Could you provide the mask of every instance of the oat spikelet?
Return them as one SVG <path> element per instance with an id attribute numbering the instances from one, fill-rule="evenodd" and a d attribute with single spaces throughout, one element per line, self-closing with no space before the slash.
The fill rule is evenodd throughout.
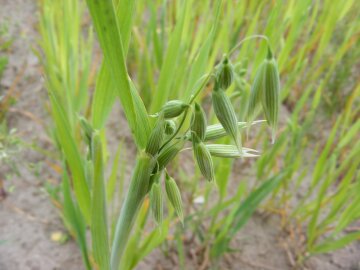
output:
<path id="1" fill-rule="evenodd" d="M 183 206 L 180 191 L 174 179 L 167 174 L 166 173 L 165 185 L 167 196 L 170 202 L 174 208 L 176 213 L 180 220 L 182 224 L 184 223 L 183 208 Z"/>
<path id="2" fill-rule="evenodd" d="M 229 98 L 223 90 L 216 85 L 215 86 L 212 95 L 212 100 L 214 111 L 219 121 L 224 128 L 227 134 L 232 137 L 238 149 L 240 154 L 242 153 L 241 135 L 239 131 L 237 117 L 234 109 Z"/>

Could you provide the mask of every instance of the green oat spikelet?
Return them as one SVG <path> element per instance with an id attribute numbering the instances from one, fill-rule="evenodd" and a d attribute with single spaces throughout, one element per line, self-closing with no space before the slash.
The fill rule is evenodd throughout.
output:
<path id="1" fill-rule="evenodd" d="M 243 147 L 243 155 L 240 155 L 236 146 L 231 145 L 219 144 L 207 144 L 206 147 L 209 151 L 212 156 L 214 156 L 222 158 L 232 158 L 253 157 L 257 157 L 259 156 L 258 151 L 257 151 L 253 149 Z"/>
<path id="2" fill-rule="evenodd" d="M 176 125 L 175 121 L 171 120 L 165 120 L 165 133 L 166 135 L 170 135 L 174 134 L 174 133 L 176 130 Z"/>
<path id="3" fill-rule="evenodd" d="M 159 180 L 161 176 L 162 172 L 163 171 L 159 171 L 158 168 L 157 164 L 156 164 L 150 176 L 149 181 L 149 188 L 148 192 L 150 192 L 153 184 L 155 183 L 159 183 Z"/>
<path id="4" fill-rule="evenodd" d="M 214 89 L 212 93 L 212 100 L 214 111 L 218 120 L 224 128 L 227 134 L 231 136 L 235 143 L 238 149 L 240 154 L 242 154 L 241 132 L 239 132 L 238 123 L 237 119 L 236 114 L 229 98 L 226 94 L 224 90 L 223 90 L 215 83 Z"/>
<path id="5" fill-rule="evenodd" d="M 152 185 L 149 196 L 150 200 L 150 205 L 153 217 L 157 225 L 159 226 L 162 224 L 163 218 L 163 196 L 160 183 L 156 182 L 152 184 Z"/>
<path id="6" fill-rule="evenodd" d="M 170 100 L 163 106 L 161 111 L 164 115 L 164 117 L 165 119 L 174 118 L 182 114 L 189 106 L 189 105 L 180 100 Z"/>
<path id="7" fill-rule="evenodd" d="M 215 140 L 223 137 L 227 134 L 224 128 L 221 124 L 215 124 L 207 127 L 206 132 L 205 140 L 203 141 Z M 247 127 L 248 123 L 246 122 L 238 122 L 238 128 L 240 129 L 244 129 Z M 252 122 L 251 125 L 259 124 L 260 123 L 265 122 L 265 120 L 258 120 Z"/>
<path id="8" fill-rule="evenodd" d="M 272 130 L 272 143 L 274 143 L 275 139 L 276 132 L 278 120 L 279 111 L 280 103 L 280 81 L 278 69 L 276 61 L 269 47 L 267 58 L 265 61 L 265 67 L 266 67 L 264 75 L 264 86 L 262 95 L 262 99 L 261 99 L 265 117 L 268 123 Z"/>
<path id="9" fill-rule="evenodd" d="M 248 110 L 247 115 L 247 121 L 249 122 L 248 129 L 252 122 L 257 109 L 260 104 L 261 104 L 267 123 L 271 127 L 272 131 L 272 141 L 274 144 L 277 126 L 280 103 L 280 83 L 279 74 L 276 61 L 272 53 L 270 48 L 268 48 L 268 54 L 266 58 L 263 62 L 259 67 L 256 73 L 254 81 L 252 86 Z"/>
<path id="10" fill-rule="evenodd" d="M 199 168 L 202 174 L 209 182 L 213 182 L 215 180 L 215 176 L 214 167 L 211 155 L 209 151 L 206 147 L 205 145 L 195 133 L 194 132 L 192 137 L 193 143 L 193 149 L 196 160 Z"/>
<path id="11" fill-rule="evenodd" d="M 222 60 L 218 67 L 217 66 L 216 76 L 217 84 L 218 82 L 220 88 L 226 90 L 230 87 L 234 79 L 234 72 L 232 62 L 231 64 L 230 60 L 227 55 L 224 55 Z"/>
<path id="12" fill-rule="evenodd" d="M 157 162 L 159 169 L 160 170 L 164 169 L 168 164 L 169 162 L 173 160 L 183 147 L 184 145 L 184 141 L 180 141 L 173 144 L 169 144 L 164 147 L 160 152 L 157 158 Z"/>
<path id="13" fill-rule="evenodd" d="M 206 116 L 204 111 L 201 106 L 197 103 L 195 103 L 194 108 L 194 112 L 192 116 L 192 121 L 191 129 L 200 139 L 202 141 L 205 139 L 207 124 Z"/>
<path id="14" fill-rule="evenodd" d="M 171 177 L 166 173 L 165 181 L 165 185 L 167 196 L 170 202 L 174 208 L 176 213 L 180 220 L 183 225 L 184 223 L 183 206 L 180 191 L 174 179 Z"/>
<path id="15" fill-rule="evenodd" d="M 146 150 L 145 151 L 153 156 L 155 156 L 160 148 L 164 137 L 165 131 L 165 124 L 164 117 L 163 113 L 160 113 L 159 117 L 150 135 L 148 142 L 146 146 Z"/>
<path id="16" fill-rule="evenodd" d="M 251 87 L 250 99 L 249 102 L 247 114 L 247 120 L 249 123 L 249 127 L 253 121 L 254 115 L 259 105 L 261 105 L 261 101 L 262 95 L 264 91 L 264 79 L 266 71 L 266 63 L 264 62 L 262 63 L 261 63 L 255 75 L 254 81 Z"/>
<path id="17" fill-rule="evenodd" d="M 224 128 L 221 124 L 214 124 L 206 127 L 206 136 L 205 134 L 204 142 L 218 139 L 225 137 L 227 134 L 227 133 Z M 241 129 L 245 129 L 248 125 L 248 122 L 238 122 L 238 127 L 241 131 Z M 265 120 L 256 120 L 251 123 L 251 125 L 254 125 L 262 123 L 267 121 Z M 188 140 L 191 140 L 191 131 L 188 131 L 186 134 L 185 138 Z"/>

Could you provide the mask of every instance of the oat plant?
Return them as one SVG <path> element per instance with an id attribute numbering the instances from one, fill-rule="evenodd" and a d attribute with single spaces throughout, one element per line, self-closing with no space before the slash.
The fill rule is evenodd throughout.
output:
<path id="1" fill-rule="evenodd" d="M 54 11 L 49 3 L 43 10 L 42 33 L 46 38 L 43 45 L 51 111 L 55 126 L 54 138 L 61 153 L 62 167 L 62 179 L 63 213 L 64 219 L 77 241 L 82 251 L 84 263 L 87 269 L 116 270 L 133 267 L 126 259 L 135 222 L 139 217 L 145 225 L 146 217 L 142 207 L 145 200 L 150 199 L 150 207 L 154 221 L 160 229 L 164 221 L 163 204 L 167 196 L 180 222 L 184 222 L 182 194 L 175 176 L 171 176 L 167 168 L 169 164 L 181 151 L 192 150 L 195 164 L 205 179 L 214 186 L 222 180 L 216 180 L 216 168 L 213 162 L 213 156 L 224 158 L 244 158 L 257 156 L 257 151 L 244 147 L 241 130 L 252 124 L 239 121 L 229 95 L 226 91 L 234 82 L 232 59 L 238 48 L 246 41 L 257 38 L 267 41 L 265 36 L 255 36 L 245 39 L 226 53 L 217 65 L 207 70 L 206 60 L 209 55 L 216 27 L 212 27 L 204 47 L 200 47 L 194 62 L 190 81 L 186 93 L 170 99 L 171 81 L 176 74 L 173 66 L 181 52 L 179 43 L 183 34 L 183 27 L 189 19 L 187 15 L 191 7 L 192 0 L 181 2 L 178 19 L 161 70 L 155 97 L 148 110 L 129 74 L 126 61 L 132 26 L 135 15 L 136 1 L 126 0 L 88 0 L 86 1 L 103 55 L 103 61 L 96 80 L 95 90 L 91 104 L 88 98 L 90 55 L 85 53 L 85 57 L 79 62 L 77 47 L 91 53 L 92 36 L 90 31 L 88 43 L 80 34 L 80 20 L 79 16 L 82 5 L 78 5 L 73 1 L 58 2 L 63 14 L 67 15 L 65 23 L 53 28 L 57 16 L 52 16 Z M 106 135 L 104 131 L 107 118 L 115 97 L 119 97 L 126 120 L 130 128 L 132 137 L 137 148 L 137 155 L 130 181 L 113 233 L 110 228 L 108 210 L 108 183 L 104 177 L 107 160 L 105 156 Z M 264 58 L 265 71 L 258 79 L 256 99 L 252 104 L 262 108 L 275 137 L 278 114 L 280 84 L 275 60 L 268 42 L 266 42 L 268 56 Z M 208 118 L 198 99 L 207 94 L 210 87 L 212 100 L 211 106 L 220 124 L 208 125 Z M 226 144 L 214 144 L 209 141 L 227 136 L 230 142 Z M 215 5 L 216 23 L 223 1 L 216 1 Z M 92 248 L 89 248 L 86 232 L 88 227 L 90 231 Z M 75 31 L 69 15 L 75 12 L 76 20 Z M 55 37 L 49 34 L 52 30 L 66 34 Z M 68 62 L 68 57 L 73 57 L 74 64 Z M 71 42 L 71 38 L 75 39 L 75 45 Z"/>
<path id="2" fill-rule="evenodd" d="M 181 194 L 175 181 L 166 170 L 166 166 L 181 150 L 187 141 L 191 141 L 192 147 L 197 165 L 205 179 L 214 183 L 214 166 L 212 160 L 212 155 L 231 158 L 253 156 L 254 150 L 242 147 L 237 118 L 232 105 L 225 91 L 232 83 L 232 69 L 230 59 L 225 56 L 221 62 L 211 73 L 202 75 L 193 86 L 192 94 L 186 100 L 171 100 L 164 103 L 159 111 L 152 115 L 155 119 L 153 126 L 145 107 L 127 72 L 121 28 L 117 19 L 114 7 L 111 1 L 92 1 L 87 2 L 104 56 L 104 67 L 109 73 L 113 84 L 117 89 L 127 120 L 138 148 L 137 161 L 130 181 L 130 185 L 117 222 L 115 233 L 111 248 L 109 248 L 106 220 L 106 214 L 102 211 L 102 218 L 94 217 L 91 227 L 97 219 L 99 223 L 97 229 L 93 228 L 93 240 L 94 258 L 99 264 L 101 269 L 118 269 L 137 215 L 145 197 L 150 193 L 150 203 L 156 223 L 162 222 L 162 193 L 161 184 L 165 173 L 165 191 L 179 218 L 182 222 L 183 218 L 181 203 Z M 217 134 L 227 135 L 232 138 L 233 144 L 208 147 L 205 141 L 207 130 L 214 128 L 206 125 L 206 117 L 199 104 L 194 104 L 195 100 L 208 84 L 213 85 L 212 96 L 214 111 L 221 125 Z M 278 96 L 279 87 L 272 87 L 268 89 L 263 88 L 260 96 L 264 97 L 262 104 L 269 112 L 268 123 L 273 126 L 276 121 L 278 106 L 278 102 L 274 97 Z M 174 129 L 166 135 L 165 131 L 166 125 L 168 120 L 176 120 Z M 269 72 L 271 81 L 278 81 L 278 74 Z M 102 210 L 107 209 L 100 199 L 95 205 L 103 204 Z M 187 117 L 192 115 L 191 122 L 185 121 Z M 102 193 L 103 189 L 93 191 Z M 185 9 L 188 4 L 184 2 Z M 268 82 L 264 79 L 264 85 Z"/>

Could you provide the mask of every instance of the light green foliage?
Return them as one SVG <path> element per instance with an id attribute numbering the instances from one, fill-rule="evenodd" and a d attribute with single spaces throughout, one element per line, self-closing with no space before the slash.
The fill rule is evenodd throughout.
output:
<path id="1" fill-rule="evenodd" d="M 86 224 L 77 204 L 72 198 L 71 193 L 70 181 L 66 171 L 63 173 L 62 182 L 63 206 L 64 208 L 62 213 L 65 224 L 73 235 L 74 235 L 77 242 L 80 248 L 82 255 L 82 259 L 87 270 L 92 269 L 89 258 L 89 253 L 87 245 L 86 234 Z"/>
<path id="2" fill-rule="evenodd" d="M 360 198 L 359 192 L 360 182 L 360 177 L 358 169 L 360 165 L 359 159 L 357 158 L 360 154 L 360 143 L 355 139 L 360 131 L 360 125 L 358 120 L 353 126 L 347 127 L 339 124 L 344 122 L 342 115 L 333 126 L 327 142 L 322 152 L 313 169 L 310 189 L 294 213 L 300 216 L 302 220 L 307 220 L 308 224 L 307 232 L 308 236 L 307 249 L 310 254 L 328 252 L 342 247 L 358 238 L 360 234 L 359 232 L 344 235 L 343 231 L 360 217 L 360 210 L 359 206 Z M 346 136 L 337 138 L 336 148 L 331 150 L 329 147 L 334 145 L 336 139 L 336 135 L 343 133 L 346 129 Z M 355 142 L 350 149 L 350 139 Z M 310 196 L 315 193 L 318 196 L 314 199 Z M 344 153 L 344 158 L 339 154 Z"/>
<path id="3" fill-rule="evenodd" d="M 99 135 L 95 133 L 92 138 L 92 159 L 94 167 L 94 179 L 92 199 L 91 214 L 91 224 L 92 244 L 94 257 L 100 269 L 110 269 L 110 249 L 108 235 L 108 229 L 106 199 L 104 179 L 104 174 L 103 155 L 101 143 Z"/>
<path id="4" fill-rule="evenodd" d="M 177 65 L 176 64 L 181 54 L 181 40 L 184 34 L 186 36 L 186 27 L 190 20 L 191 19 L 190 14 L 191 14 L 190 9 L 191 9 L 193 0 L 184 1 L 182 6 L 179 17 L 172 33 L 169 39 L 168 47 L 165 54 L 162 65 L 159 77 L 158 85 L 154 95 L 153 100 L 150 111 L 153 112 L 157 112 L 167 100 L 168 100 L 171 88 L 171 84 L 176 73 L 175 73 Z"/>
<path id="5" fill-rule="evenodd" d="M 81 16 L 84 6 L 77 1 L 55 1 L 55 2 L 44 0 L 41 8 L 40 32 L 42 37 L 40 45 L 44 55 L 42 62 L 43 63 L 51 106 L 51 112 L 54 122 L 55 129 L 54 134 L 56 140 L 59 144 L 63 157 L 70 169 L 70 173 L 74 180 L 73 184 L 79 206 L 86 221 L 90 224 L 90 207 L 91 203 L 90 192 L 86 179 L 86 169 L 85 164 L 80 152 L 79 131 L 77 122 L 78 116 L 84 109 L 88 102 L 88 87 L 90 66 L 92 47 L 92 36 L 90 31 L 86 40 L 81 33 Z"/>
<path id="6" fill-rule="evenodd" d="M 88 100 L 88 88 L 90 68 L 92 55 L 93 38 L 90 28 L 86 39 L 82 36 L 81 23 L 81 15 L 85 6 L 77 1 L 52 1 L 44 0 L 41 6 L 41 10 L 40 31 L 42 37 L 40 44 L 44 57 L 42 59 L 45 70 L 46 82 L 48 89 L 63 109 L 72 131 L 75 127 L 75 123 L 78 113 L 82 111 L 87 104 Z"/>
<path id="7" fill-rule="evenodd" d="M 214 257 L 218 257 L 225 252 L 228 247 L 228 245 L 231 240 L 235 235 L 246 223 L 259 205 L 281 182 L 284 174 L 280 174 L 271 178 L 267 180 L 263 183 L 246 198 L 238 207 L 234 207 L 231 214 L 222 223 L 222 229 L 219 234 L 215 236 L 215 242 L 212 251 Z"/>
<path id="8" fill-rule="evenodd" d="M 119 28 L 115 11 L 112 1 L 108 0 L 104 1 L 98 1 L 88 0 L 87 3 L 94 22 L 94 26 L 98 35 L 99 41 L 104 53 L 105 63 L 110 74 L 110 80 L 112 80 L 117 90 L 128 122 L 137 144 L 140 148 L 144 147 L 147 141 L 147 137 L 149 132 L 149 124 L 146 111 L 142 102 L 136 91 L 132 86 L 127 71 L 123 43 Z M 105 87 L 102 91 L 106 91 Z"/>
<path id="9" fill-rule="evenodd" d="M 54 120 L 56 129 L 56 137 L 58 140 L 67 162 L 70 168 L 72 176 L 75 179 L 74 184 L 74 190 L 77 195 L 79 206 L 87 222 L 90 222 L 90 203 L 91 201 L 89 188 L 85 176 L 85 167 L 74 137 L 70 124 L 67 118 L 64 110 L 58 102 L 58 100 L 51 94 L 49 95 L 52 106 L 52 116 Z"/>
<path id="10" fill-rule="evenodd" d="M 359 120 L 359 87 L 353 81 L 349 83 L 347 92 L 341 95 L 343 107 L 331 108 L 338 112 L 337 120 L 318 118 L 323 104 L 334 104 L 326 91 L 337 91 L 331 83 L 349 50 L 358 50 L 356 34 L 360 24 L 354 20 L 359 4 L 354 0 L 338 1 L 248 1 L 234 5 L 233 1 L 180 1 L 86 0 L 92 21 L 103 55 L 103 61 L 95 79 L 90 75 L 93 40 L 91 27 L 83 32 L 81 26 L 84 6 L 81 1 L 56 1 L 42 0 L 40 27 L 44 69 L 54 125 L 54 136 L 62 165 L 62 199 L 64 222 L 78 243 L 87 269 L 131 269 L 155 248 L 165 242 L 168 232 L 174 232 L 181 266 L 185 267 L 186 253 L 181 230 L 170 222 L 174 212 L 183 224 L 192 229 L 202 244 L 209 247 L 210 259 L 217 259 L 230 249 L 231 240 L 260 206 L 266 211 L 271 207 L 281 209 L 289 204 L 300 185 L 308 187 L 306 193 L 285 218 L 288 225 L 300 222 L 306 226 L 307 243 L 305 249 L 310 255 L 331 251 L 345 246 L 359 237 L 359 232 L 347 234 L 343 231 L 359 217 Z M 129 163 L 127 142 L 121 141 L 116 154 L 111 144 L 108 154 L 106 121 L 118 96 L 137 149 L 137 154 L 128 191 L 124 191 L 125 171 Z M 259 157 L 257 161 L 246 163 L 256 174 L 255 183 L 236 175 L 235 195 L 229 196 L 230 180 L 235 158 Z M 244 128 L 264 122 L 255 118 L 262 112 L 274 135 L 278 132 L 278 138 L 271 146 L 264 128 L 258 135 L 245 142 L 240 136 Z M 182 164 L 176 158 L 189 147 L 194 149 L 195 172 L 192 177 L 182 171 Z M 333 125 L 326 142 L 311 143 L 311 132 L 320 130 L 324 121 Z M 198 194 L 204 195 L 204 203 L 187 218 L 188 201 Z M 219 195 L 214 198 L 213 185 L 198 185 L 202 174 L 208 180 L 216 180 Z M 168 218 L 163 216 L 163 183 L 170 205 Z M 153 229 L 147 222 L 150 209 L 158 229 Z M 343 85 L 349 78 L 339 74 L 335 85 Z M 91 249 L 86 240 L 87 228 L 91 233 Z M 254 147 L 262 146 L 263 154 L 243 145 Z M 89 93 L 95 80 L 95 91 L 90 102 Z M 103 174 L 111 167 L 108 182 Z M 347 76 L 354 61 L 348 61 L 347 72 Z M 286 108 L 280 108 L 280 100 L 285 100 Z M 280 93 L 279 73 L 283 81 Z M 221 211 L 229 213 L 222 219 Z M 283 120 L 277 131 L 278 119 Z M 109 156 L 115 158 L 109 166 Z"/>

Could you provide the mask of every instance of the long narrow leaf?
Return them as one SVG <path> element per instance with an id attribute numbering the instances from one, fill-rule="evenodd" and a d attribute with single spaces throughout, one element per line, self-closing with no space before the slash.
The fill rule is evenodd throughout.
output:
<path id="1" fill-rule="evenodd" d="M 105 190 L 104 183 L 104 179 L 103 158 L 100 138 L 97 133 L 93 138 L 93 143 L 92 148 L 93 154 L 92 154 L 94 169 L 94 182 L 92 202 L 92 215 L 91 230 L 93 251 L 95 259 L 98 264 L 102 270 L 110 270 L 110 250 L 108 236 L 106 202 Z"/>
<path id="2" fill-rule="evenodd" d="M 52 106 L 52 113 L 55 123 L 58 136 L 57 137 L 64 153 L 67 163 L 71 170 L 74 188 L 75 193 L 81 210 L 88 224 L 90 224 L 90 194 L 88 186 L 85 177 L 85 172 L 82 159 L 81 157 L 75 141 L 71 133 L 71 129 L 69 124 L 65 116 L 65 113 L 63 109 L 57 101 L 53 94 L 50 94 L 50 98 Z"/>
<path id="3" fill-rule="evenodd" d="M 94 128 L 98 129 L 102 128 L 112 108 L 116 98 L 118 94 L 117 89 L 114 84 L 111 78 L 109 70 L 103 61 L 100 69 L 97 81 L 92 105 L 93 123 Z M 119 19 L 119 26 L 124 48 L 124 54 L 126 57 L 128 49 L 131 35 L 131 30 L 133 19 L 135 13 L 134 10 L 136 1 L 132 0 L 121 0 L 118 5 L 117 12 L 117 16 Z"/>
<path id="4" fill-rule="evenodd" d="M 281 182 L 285 173 L 283 172 L 271 178 L 266 181 L 259 187 L 249 195 L 247 199 L 239 205 L 234 214 L 234 219 L 229 229 L 223 236 L 219 238 L 213 249 L 213 256 L 219 256 L 226 251 L 231 240 L 234 236 L 246 223 L 255 211 L 258 206 Z"/>
<path id="5" fill-rule="evenodd" d="M 69 178 L 66 172 L 63 173 L 62 192 L 64 197 L 63 200 L 64 214 L 65 222 L 68 223 L 71 228 L 70 229 L 74 233 L 82 254 L 82 258 L 87 270 L 92 270 L 91 266 L 88 253 L 86 239 L 86 226 L 81 214 L 81 213 L 77 208 L 71 197 L 71 191 L 70 187 Z"/>
<path id="6" fill-rule="evenodd" d="M 95 1 L 97 0 L 87 0 L 87 2 L 104 55 L 105 62 L 110 74 L 110 76 L 117 90 L 126 117 L 132 133 L 135 139 L 137 145 L 141 148 L 145 147 L 147 140 L 148 133 L 145 131 L 149 124 L 148 121 L 147 114 L 144 114 L 144 106 L 140 109 L 137 108 L 141 100 L 137 92 L 132 89 L 128 75 L 122 41 L 113 4 L 111 0 Z M 139 117 L 143 123 L 148 123 L 144 125 L 146 126 L 137 124 Z M 133 99 L 134 95 L 137 99 L 135 103 Z"/>

